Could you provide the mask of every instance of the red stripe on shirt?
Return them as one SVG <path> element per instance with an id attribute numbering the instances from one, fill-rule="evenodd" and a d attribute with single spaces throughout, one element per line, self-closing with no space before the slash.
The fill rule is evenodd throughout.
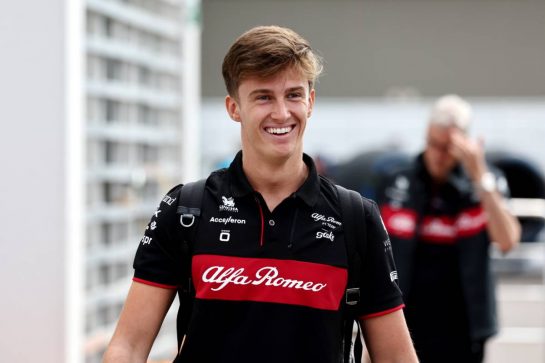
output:
<path id="1" fill-rule="evenodd" d="M 423 218 L 420 233 L 422 241 L 429 243 L 446 244 L 454 244 L 460 238 L 464 238 L 473 236 L 481 232 L 486 228 L 487 218 L 485 210 L 480 206 L 463 209 L 458 215 L 454 216 L 438 215 L 440 216 L 427 216 Z"/>
<path id="2" fill-rule="evenodd" d="M 133 276 L 133 281 L 156 287 L 158 287 L 168 289 L 177 289 L 177 286 L 171 285 L 162 284 L 153 282 L 146 280 L 134 277 Z"/>
<path id="3" fill-rule="evenodd" d="M 463 210 L 458 214 L 453 216 L 445 215 L 427 215 L 422 218 L 419 229 L 419 238 L 422 242 L 437 244 L 455 244 L 459 238 L 471 237 L 486 229 L 487 217 L 485 212 L 481 206 L 475 206 Z M 390 205 L 385 205 L 381 207 L 381 212 L 384 222 L 389 234 L 395 237 L 406 239 L 410 239 L 415 237 L 417 215 L 415 211 L 405 208 L 395 208 Z"/>
<path id="4" fill-rule="evenodd" d="M 287 304 L 303 306 L 326 310 L 338 310 L 341 300 L 344 295 L 348 274 L 346 269 L 323 264 L 289 260 L 236 257 L 213 255 L 194 255 L 192 262 L 192 273 L 195 285 L 196 297 L 200 299 L 216 300 L 247 301 Z"/>
<path id="5" fill-rule="evenodd" d="M 402 304 L 398 306 L 393 308 L 378 312 L 365 315 L 361 316 L 360 319 L 366 319 L 370 318 L 377 317 L 389 314 L 404 308 L 405 306 L 406 305 Z"/>
<path id="6" fill-rule="evenodd" d="M 467 237 L 472 236 L 479 233 L 486 228 L 487 222 L 487 216 L 484 210 L 480 205 L 475 207 L 466 209 L 461 212 L 457 217 L 456 223 L 459 237 Z"/>
<path id="7" fill-rule="evenodd" d="M 425 216 L 422 220 L 420 231 L 420 239 L 425 242 L 440 244 L 455 244 L 457 237 L 457 231 L 454 217 L 442 216 Z"/>
<path id="8" fill-rule="evenodd" d="M 410 239 L 414 237 L 416 228 L 417 215 L 414 210 L 403 208 L 395 208 L 390 205 L 383 205 L 381 208 L 381 215 L 388 233 L 393 236 L 405 239 Z"/>

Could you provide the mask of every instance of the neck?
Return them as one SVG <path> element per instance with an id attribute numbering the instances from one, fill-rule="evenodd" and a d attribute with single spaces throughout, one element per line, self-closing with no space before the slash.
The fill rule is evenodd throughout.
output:
<path id="1" fill-rule="evenodd" d="M 271 211 L 283 200 L 295 192 L 304 182 L 308 175 L 308 168 L 304 162 L 301 155 L 274 163 L 263 161 L 252 160 L 251 156 L 243 153 L 243 170 L 251 186 L 262 195 L 268 207 Z"/>

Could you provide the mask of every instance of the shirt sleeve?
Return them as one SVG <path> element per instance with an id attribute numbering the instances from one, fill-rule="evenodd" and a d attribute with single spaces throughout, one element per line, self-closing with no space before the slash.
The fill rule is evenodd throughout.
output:
<path id="1" fill-rule="evenodd" d="M 387 232 L 381 217 L 376 202 L 364 198 L 366 232 L 367 236 L 366 245 L 364 249 L 362 268 L 362 293 L 361 291 L 362 301 L 360 318 L 368 318 L 383 315 L 400 309 L 404 307 L 402 298 L 402 294 L 398 286 L 397 273 L 393 257 L 391 243 Z"/>
<path id="2" fill-rule="evenodd" d="M 133 264 L 135 270 L 133 280 L 139 282 L 154 286 L 166 288 L 175 288 L 181 285 L 181 277 L 183 269 L 182 262 L 184 260 L 182 254 L 182 228 L 179 223 L 179 216 L 177 213 L 177 204 L 180 190 L 183 185 L 178 185 L 170 190 L 162 200 L 156 210 L 153 214 L 145 230 L 144 235 L 140 241 Z"/>

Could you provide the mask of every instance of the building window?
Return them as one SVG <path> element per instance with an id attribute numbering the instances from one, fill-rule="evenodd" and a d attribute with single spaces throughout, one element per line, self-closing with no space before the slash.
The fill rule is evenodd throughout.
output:
<path id="1" fill-rule="evenodd" d="M 159 193 L 159 188 L 157 183 L 153 182 L 147 182 L 142 189 L 142 199 L 145 200 L 152 200 L 156 198 L 156 197 Z"/>
<path id="2" fill-rule="evenodd" d="M 106 164 L 114 163 L 115 159 L 115 150 L 116 146 L 113 142 L 109 141 L 105 141 L 104 144 L 104 160 Z"/>
<path id="3" fill-rule="evenodd" d="M 111 231 L 112 227 L 110 223 L 104 221 L 101 225 L 101 237 L 102 245 L 107 246 L 111 245 L 112 241 L 112 235 Z"/>
<path id="4" fill-rule="evenodd" d="M 106 139 L 103 143 L 103 162 L 106 164 L 122 164 L 128 162 L 128 149 L 126 144 L 122 144 L 114 142 Z"/>
<path id="5" fill-rule="evenodd" d="M 104 59 L 106 71 L 106 79 L 111 80 L 122 80 L 122 64 L 120 61 L 107 58 L 105 59 Z"/>
<path id="6" fill-rule="evenodd" d="M 127 242 L 128 236 L 128 223 L 116 223 L 114 226 L 113 233 L 113 237 L 115 241 L 123 242 L 123 243 Z"/>
<path id="7" fill-rule="evenodd" d="M 138 122 L 142 124 L 147 124 L 149 123 L 151 111 L 149 106 L 140 104 L 139 106 L 138 104 Z"/>
<path id="8" fill-rule="evenodd" d="M 110 320 L 109 317 L 109 307 L 107 306 L 99 306 L 97 310 L 98 319 L 98 324 L 101 326 L 107 326 Z"/>
<path id="9" fill-rule="evenodd" d="M 105 99 L 107 100 L 104 100 L 105 112 L 105 121 L 110 122 L 118 121 L 119 119 L 119 103 L 115 101 L 109 99 Z"/>
<path id="10" fill-rule="evenodd" d="M 103 21 L 103 34 L 107 37 L 112 37 L 113 35 L 113 27 L 114 23 L 112 19 L 106 16 L 104 16 L 102 17 Z"/>
<path id="11" fill-rule="evenodd" d="M 94 166 L 99 162 L 99 158 L 96 156 L 100 155 L 100 153 L 99 146 L 97 142 L 93 140 L 88 140 L 87 143 L 87 154 L 86 152 L 87 164 L 89 166 Z M 93 197 L 92 193 L 90 198 L 92 198 Z"/>
<path id="12" fill-rule="evenodd" d="M 138 162 L 145 163 L 156 162 L 158 159 L 158 152 L 157 147 L 145 144 L 140 144 L 137 148 L 137 154 Z"/>
<path id="13" fill-rule="evenodd" d="M 89 123 L 93 123 L 97 121 L 99 118 L 99 103 L 96 98 L 92 97 L 87 97 L 87 119 Z"/>
<path id="14" fill-rule="evenodd" d="M 99 266 L 99 280 L 99 284 L 103 286 L 104 286 L 108 285 L 111 281 L 110 271 L 110 267 L 108 264 L 104 263 Z"/>
<path id="15" fill-rule="evenodd" d="M 148 68 L 146 67 L 139 67 L 138 72 L 138 80 L 139 84 L 144 85 L 150 85 L 151 83 L 152 78 L 152 74 Z"/>

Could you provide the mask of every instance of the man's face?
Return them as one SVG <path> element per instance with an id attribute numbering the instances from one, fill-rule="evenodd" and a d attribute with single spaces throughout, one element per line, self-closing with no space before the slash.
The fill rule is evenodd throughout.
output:
<path id="1" fill-rule="evenodd" d="M 438 182 L 445 182 L 449 174 L 458 162 L 453 155 L 451 149 L 451 134 L 456 131 L 452 128 L 444 127 L 436 125 L 430 125 L 428 129 L 426 147 L 424 153 L 424 163 L 429 173 L 434 180 Z"/>
<path id="2" fill-rule="evenodd" d="M 293 69 L 288 69 L 266 79 L 255 77 L 247 78 L 240 83 L 237 98 L 226 96 L 226 107 L 231 119 L 241 123 L 241 138 L 244 156 L 272 162 L 284 161 L 291 157 L 299 158 L 303 150 L 303 136 L 307 121 L 311 114 L 315 95 L 314 90 L 309 90 L 308 80 L 302 77 L 300 73 Z"/>

